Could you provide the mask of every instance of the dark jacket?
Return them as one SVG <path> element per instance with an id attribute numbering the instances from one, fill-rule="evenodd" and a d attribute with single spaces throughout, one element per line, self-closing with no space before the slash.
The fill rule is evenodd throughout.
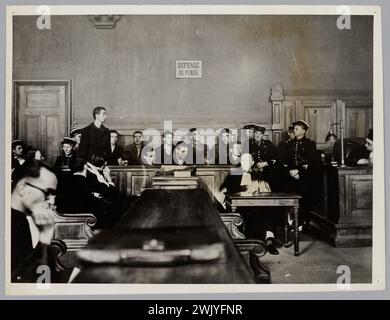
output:
<path id="1" fill-rule="evenodd" d="M 158 164 L 164 164 L 168 165 L 175 164 L 173 156 L 174 156 L 174 153 L 175 145 L 172 144 L 171 149 L 171 154 L 166 153 L 163 143 L 161 146 L 156 148 L 155 151 L 156 156 L 155 163 Z"/>
<path id="2" fill-rule="evenodd" d="M 107 164 L 110 165 L 119 165 L 118 160 L 120 158 L 122 158 L 123 148 L 122 146 L 116 145 L 115 145 L 114 149 L 111 153 L 111 149 L 110 147 L 110 152 L 107 160 Z"/>
<path id="3" fill-rule="evenodd" d="M 361 159 L 369 159 L 370 155 L 370 150 L 369 152 L 365 146 L 366 145 L 361 145 L 357 147 L 356 147 L 351 151 L 347 157 L 346 162 L 347 165 L 350 166 L 356 166 L 358 161 Z"/>
<path id="4" fill-rule="evenodd" d="M 122 153 L 122 160 L 126 160 L 128 161 L 128 165 L 141 165 L 143 164 L 142 159 L 142 150 L 145 145 L 144 142 L 141 142 L 141 145 L 139 154 L 136 146 L 135 143 L 125 146 Z"/>
<path id="5" fill-rule="evenodd" d="M 92 155 L 97 154 L 102 154 L 107 160 L 111 152 L 110 143 L 110 131 L 103 124 L 99 129 L 92 123 L 82 129 L 81 128 L 82 133 L 81 140 L 78 153 L 79 157 L 83 158 L 88 161 L 91 161 Z"/>
<path id="6" fill-rule="evenodd" d="M 63 154 L 56 158 L 55 167 L 58 168 L 64 167 L 71 168 L 76 160 L 77 156 L 73 153 L 70 157 L 67 157 Z"/>
<path id="7" fill-rule="evenodd" d="M 299 174 L 300 179 L 295 182 L 301 184 L 306 184 L 308 189 L 309 188 L 313 187 L 312 183 L 319 177 L 321 161 L 317 152 L 316 145 L 315 141 L 313 141 L 305 137 L 301 139 L 295 139 L 291 140 L 288 144 L 286 156 L 284 160 L 284 164 L 286 167 L 287 171 L 297 169 Z"/>
<path id="8" fill-rule="evenodd" d="M 250 145 L 250 150 L 249 150 L 253 157 L 255 162 L 267 162 L 270 164 L 271 160 L 276 159 L 276 156 L 273 145 L 271 141 L 265 140 L 262 139 L 260 142 L 253 141 Z"/>
<path id="9" fill-rule="evenodd" d="M 56 252 L 56 248 L 50 245 L 45 245 L 38 243 L 36 247 L 33 249 L 30 228 L 28 222 L 24 213 L 14 209 L 11 209 L 11 282 L 32 283 L 37 283 L 41 275 L 47 275 L 51 277 L 44 279 L 51 282 L 58 282 L 60 276 L 56 268 L 56 258 L 59 252 Z M 50 268 L 50 274 L 47 273 L 46 269 L 39 271 L 42 266 Z"/>

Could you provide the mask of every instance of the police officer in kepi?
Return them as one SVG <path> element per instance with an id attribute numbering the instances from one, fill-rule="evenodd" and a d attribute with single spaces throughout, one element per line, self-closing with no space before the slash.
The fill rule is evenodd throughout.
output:
<path id="1" fill-rule="evenodd" d="M 253 141 L 249 145 L 249 150 L 252 155 L 255 162 L 255 165 L 263 174 L 264 179 L 269 183 L 272 191 L 278 191 L 277 181 L 278 183 L 279 179 L 277 176 L 277 169 L 276 165 L 277 161 L 276 153 L 273 145 L 271 141 L 263 139 L 266 128 L 263 126 L 257 125 L 253 126 L 254 133 L 254 137 Z"/>
<path id="2" fill-rule="evenodd" d="M 294 132 L 295 138 L 288 143 L 286 155 L 282 160 L 286 168 L 287 173 L 286 192 L 295 193 L 302 196 L 302 201 L 300 202 L 299 225 L 303 227 L 304 230 L 308 230 L 310 219 L 310 211 L 316 198 L 316 192 L 317 188 L 316 183 L 318 180 L 320 169 L 320 159 L 317 153 L 316 142 L 306 137 L 306 133 L 310 126 L 304 120 L 299 120 L 291 124 L 294 126 Z"/>

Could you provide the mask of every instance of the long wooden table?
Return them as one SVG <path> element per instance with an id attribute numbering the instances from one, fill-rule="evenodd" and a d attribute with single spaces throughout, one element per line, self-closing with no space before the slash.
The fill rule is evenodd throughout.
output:
<path id="1" fill-rule="evenodd" d="M 145 190 L 137 201 L 132 205 L 116 227 L 112 230 L 97 235 L 85 249 L 100 248 L 104 256 L 105 250 L 119 249 L 134 243 L 139 244 L 145 235 L 179 246 L 183 243 L 201 243 L 210 239 L 222 243 L 224 248 L 224 256 L 217 260 L 200 263 L 192 262 L 166 266 L 141 266 L 114 264 L 84 264 L 83 269 L 73 282 L 80 283 L 216 283 L 255 283 L 249 267 L 245 263 L 224 226 L 215 207 L 206 191 L 202 189 L 194 190 Z"/>
<path id="2" fill-rule="evenodd" d="M 298 221 L 299 201 L 302 197 L 296 194 L 282 193 L 266 192 L 253 195 L 234 194 L 228 196 L 228 201 L 231 207 L 232 212 L 236 212 L 238 207 L 273 207 L 273 206 L 286 208 L 285 217 L 285 245 L 288 241 L 288 215 L 291 209 L 293 210 L 294 230 L 294 252 L 295 256 L 299 256 L 299 240 Z"/>

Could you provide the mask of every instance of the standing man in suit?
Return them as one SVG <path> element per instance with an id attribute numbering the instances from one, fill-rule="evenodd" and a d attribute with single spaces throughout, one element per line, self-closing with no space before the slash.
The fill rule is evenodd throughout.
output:
<path id="1" fill-rule="evenodd" d="M 315 182 L 318 180 L 320 160 L 317 154 L 316 142 L 306 138 L 306 133 L 310 126 L 303 120 L 298 120 L 292 124 L 294 127 L 294 132 L 295 138 L 289 142 L 287 150 L 287 156 L 285 160 L 285 166 L 287 167 L 288 173 L 286 184 L 287 192 L 295 193 L 302 196 L 302 200 L 300 206 L 299 225 L 306 229 L 309 227 L 310 219 L 310 211 L 316 196 L 316 190 L 317 188 Z"/>
<path id="2" fill-rule="evenodd" d="M 43 259 L 40 264 L 44 264 L 51 267 L 48 259 L 47 250 L 52 240 L 54 229 L 54 215 L 55 193 L 57 186 L 57 178 L 52 168 L 47 164 L 38 160 L 33 160 L 25 165 L 15 169 L 12 182 L 11 207 L 11 281 L 33 282 L 41 274 L 37 274 L 36 270 L 30 270 L 30 277 L 26 278 L 26 271 L 30 268 L 34 268 L 34 265 L 26 265 L 26 263 L 37 263 L 33 258 L 31 261 L 31 256 L 36 256 L 36 258 Z"/>
<path id="3" fill-rule="evenodd" d="M 110 165 L 121 165 L 122 161 L 122 159 L 123 147 L 117 144 L 118 140 L 119 134 L 116 130 L 110 130 L 110 153 L 107 160 L 107 164 Z"/>
<path id="4" fill-rule="evenodd" d="M 103 125 L 107 117 L 107 113 L 106 108 L 99 106 L 94 108 L 92 113 L 94 120 L 91 124 L 85 127 L 81 131 L 81 140 L 79 150 L 79 156 L 87 161 L 91 161 L 92 155 L 97 154 L 101 154 L 107 160 L 111 152 L 110 139 L 110 130 Z"/>
<path id="5" fill-rule="evenodd" d="M 133 143 L 129 145 L 125 146 L 125 147 L 122 154 L 122 160 L 124 164 L 131 165 L 142 165 L 142 151 L 145 144 L 143 140 L 143 133 L 140 131 L 135 131 L 133 134 Z"/>

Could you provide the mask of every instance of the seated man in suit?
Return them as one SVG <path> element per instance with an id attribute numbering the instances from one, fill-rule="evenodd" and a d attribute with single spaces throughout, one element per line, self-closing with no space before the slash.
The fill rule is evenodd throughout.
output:
<path id="1" fill-rule="evenodd" d="M 143 134 L 142 132 L 137 130 L 133 134 L 133 143 L 126 146 L 125 147 L 123 151 L 122 158 L 123 164 L 128 165 L 140 165 L 142 164 L 141 153 L 145 144 L 143 140 Z"/>
<path id="2" fill-rule="evenodd" d="M 12 141 L 12 155 L 11 168 L 13 169 L 20 166 L 25 162 L 24 155 L 24 143 L 20 140 L 16 140 Z"/>
<path id="3" fill-rule="evenodd" d="M 352 150 L 349 154 L 346 160 L 347 165 L 351 166 L 362 165 L 372 165 L 373 161 L 373 129 L 370 129 L 368 134 L 365 140 L 365 144 L 357 147 Z"/>
<path id="4" fill-rule="evenodd" d="M 50 267 L 52 277 L 56 271 L 50 260 L 50 244 L 53 237 L 54 227 L 55 194 L 57 186 L 57 178 L 55 173 L 49 165 L 41 161 L 33 160 L 26 165 L 16 168 L 13 175 L 11 201 L 11 281 L 35 282 L 40 275 L 33 265 L 26 265 L 34 262 L 38 265 L 46 265 Z M 39 262 L 31 260 L 32 255 L 36 257 L 41 261 Z"/>
<path id="5" fill-rule="evenodd" d="M 156 164 L 173 164 L 173 153 L 175 146 L 173 143 L 173 133 L 170 131 L 164 131 L 162 136 L 163 144 L 155 149 L 156 155 L 156 161 L 155 159 Z"/>
<path id="6" fill-rule="evenodd" d="M 122 164 L 122 159 L 123 147 L 119 145 L 118 144 L 119 133 L 115 130 L 110 130 L 110 148 L 111 146 L 110 152 L 107 159 L 107 164 L 113 166 Z"/>
<path id="7" fill-rule="evenodd" d="M 242 146 L 240 141 L 239 140 L 235 140 L 235 141 L 231 143 L 231 147 L 229 149 L 229 163 L 233 164 L 234 165 L 239 165 L 240 163 L 241 156 L 242 152 Z"/>
<path id="8" fill-rule="evenodd" d="M 81 138 L 82 134 L 81 129 L 76 129 L 70 132 L 70 138 L 74 139 L 76 142 L 76 144 L 74 148 L 74 152 L 77 154 L 78 153 L 81 140 Z"/>
<path id="9" fill-rule="evenodd" d="M 217 195 L 217 199 L 225 209 L 225 193 L 230 194 L 240 193 L 247 195 L 254 195 L 263 192 L 271 192 L 269 185 L 264 179 L 263 173 L 255 166 L 254 167 L 255 162 L 252 155 L 248 153 L 241 154 L 240 167 L 233 169 L 230 175 L 224 181 L 220 188 L 220 194 Z M 246 208 L 242 208 L 242 214 L 246 223 L 246 232 L 249 237 L 254 238 L 259 238 L 266 241 L 268 253 L 275 255 L 279 254 L 276 245 L 274 231 L 278 222 L 276 221 L 274 212 L 266 211 L 268 209 L 260 209 L 263 211 L 259 213 L 259 209 L 254 207 L 250 207 Z"/>
<path id="10" fill-rule="evenodd" d="M 209 156 L 209 163 L 212 164 L 230 164 L 229 159 L 229 149 L 232 138 L 231 130 L 228 128 L 224 128 L 220 130 L 217 143 L 210 149 Z"/>
<path id="11" fill-rule="evenodd" d="M 192 153 L 189 152 L 189 148 L 188 144 L 184 141 L 179 141 L 176 145 L 175 150 L 174 148 L 174 153 L 173 160 L 174 158 L 174 163 L 178 165 L 193 164 Z"/>
<path id="12" fill-rule="evenodd" d="M 206 164 L 208 161 L 208 148 L 206 144 L 204 144 L 200 141 L 201 137 L 198 129 L 196 128 L 191 128 L 190 131 L 190 140 L 189 144 L 191 145 L 192 143 L 192 153 L 193 159 L 192 163 L 195 164 Z"/>

